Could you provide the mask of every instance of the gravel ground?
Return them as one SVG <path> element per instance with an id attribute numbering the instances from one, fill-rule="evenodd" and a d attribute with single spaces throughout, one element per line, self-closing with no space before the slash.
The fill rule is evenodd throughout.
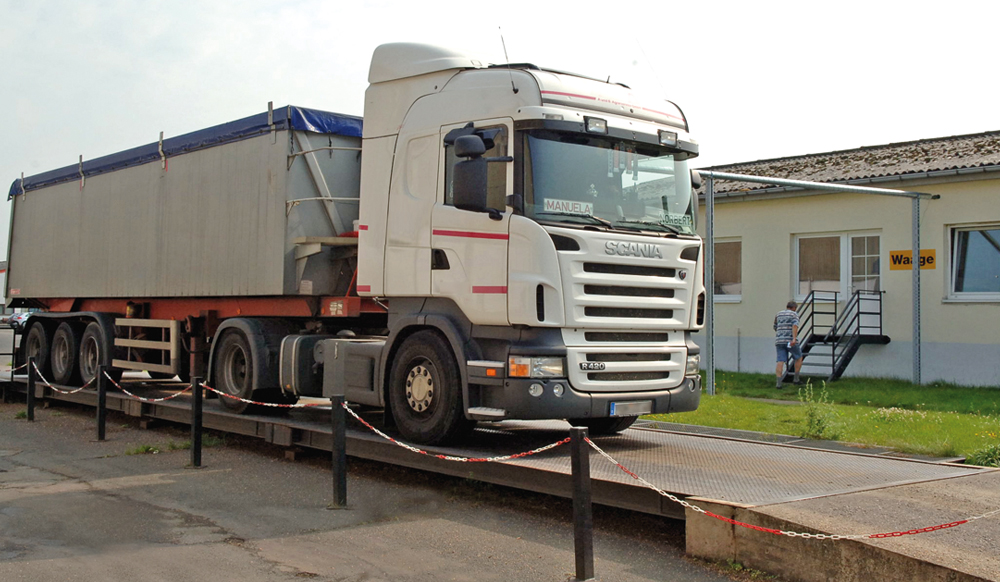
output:
<path id="1" fill-rule="evenodd" d="M 203 450 L 203 469 L 186 468 L 190 452 L 175 448 L 188 439 L 186 430 L 168 426 L 142 431 L 134 419 L 111 413 L 106 442 L 94 442 L 93 410 L 64 405 L 36 411 L 35 423 L 16 418 L 24 403 L 0 404 L 0 581 L 87 580 L 253 581 L 304 579 L 348 581 L 563 581 L 574 574 L 572 510 L 568 500 L 349 458 L 349 510 L 327 510 L 331 495 L 330 465 L 325 456 L 304 454 L 296 461 L 284 460 L 284 450 L 255 440 L 226 437 L 223 444 Z M 601 581 L 721 581 L 752 576 L 684 558 L 683 522 L 595 506 L 595 571 Z M 144 445 L 159 448 L 157 454 L 129 454 Z"/>

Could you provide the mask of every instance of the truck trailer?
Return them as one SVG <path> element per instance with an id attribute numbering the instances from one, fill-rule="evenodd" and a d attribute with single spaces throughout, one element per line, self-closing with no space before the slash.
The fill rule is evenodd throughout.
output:
<path id="1" fill-rule="evenodd" d="M 696 232 L 697 200 L 688 161 L 699 153 L 682 110 L 667 100 L 642 98 L 626 86 L 526 64 L 490 65 L 458 52 L 426 45 L 396 43 L 379 46 L 372 57 L 363 118 L 289 106 L 154 143 L 15 181 L 8 192 L 12 205 L 6 290 L 9 306 L 39 308 L 24 327 L 18 362 L 33 358 L 44 376 L 66 386 L 86 385 L 104 365 L 113 378 L 126 370 L 144 370 L 154 377 L 201 377 L 222 393 L 258 402 L 293 402 L 302 396 L 344 395 L 353 404 L 386 409 L 385 419 L 407 440 L 429 444 L 455 441 L 479 421 L 565 418 L 601 434 L 624 430 L 641 414 L 694 410 L 700 400 L 699 351 L 690 334 L 704 326 L 703 244 Z M 223 404 L 239 413 L 249 409 L 247 402 L 222 397 Z"/>

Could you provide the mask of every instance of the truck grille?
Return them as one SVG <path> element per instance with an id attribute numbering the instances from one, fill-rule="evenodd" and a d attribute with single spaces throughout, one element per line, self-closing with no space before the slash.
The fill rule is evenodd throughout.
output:
<path id="1" fill-rule="evenodd" d="M 590 273 L 594 273 L 624 275 L 631 275 L 651 277 L 673 278 L 676 274 L 676 270 L 672 268 L 653 267 L 625 264 L 618 264 L 596 263 L 588 262 L 584 264 L 584 271 Z"/>
<path id="2" fill-rule="evenodd" d="M 624 382 L 668 379 L 670 376 L 670 372 L 620 372 L 614 373 L 592 372 L 587 374 L 589 380 L 597 382 Z"/>
<path id="3" fill-rule="evenodd" d="M 622 296 L 635 297 L 654 297 L 671 298 L 675 295 L 673 289 L 624 286 L 598 285 L 584 285 L 584 293 L 588 295 Z"/>
<path id="4" fill-rule="evenodd" d="M 604 343 L 615 342 L 630 343 L 637 342 L 641 343 L 646 342 L 665 343 L 669 341 L 669 333 L 663 332 L 653 332 L 649 333 L 637 332 L 585 332 L 584 337 L 586 342 Z"/>
<path id="5" fill-rule="evenodd" d="M 584 314 L 589 317 L 626 318 L 644 318 L 667 319 L 671 318 L 673 314 L 672 310 L 632 308 L 600 307 L 588 307 L 584 308 Z"/>
<path id="6" fill-rule="evenodd" d="M 596 346 L 567 346 L 567 361 L 570 380 L 575 388 L 587 392 L 618 391 L 622 392 L 669 389 L 677 385 L 683 380 L 686 347 L 650 343 L 645 345 L 619 346 L 610 345 Z M 643 335 L 653 336 L 667 334 L 648 334 L 618 333 L 622 336 Z M 604 365 L 604 370 L 593 370 L 594 364 Z"/>

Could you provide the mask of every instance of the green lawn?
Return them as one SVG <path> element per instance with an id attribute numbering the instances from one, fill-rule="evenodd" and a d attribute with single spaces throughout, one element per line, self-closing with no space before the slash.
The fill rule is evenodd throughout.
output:
<path id="1" fill-rule="evenodd" d="M 781 391 L 775 389 L 773 375 L 716 372 L 717 393 L 714 397 L 703 393 L 700 409 L 695 412 L 648 416 L 654 420 L 836 440 L 867 445 L 891 447 L 902 452 L 938 456 L 970 456 L 969 461 L 981 464 L 995 464 L 1000 456 L 1000 388 L 966 388 L 948 385 L 916 386 L 904 381 L 880 379 L 844 379 L 828 384 L 811 384 L 808 388 L 788 385 Z M 795 405 L 761 402 L 757 398 L 792 401 Z"/>

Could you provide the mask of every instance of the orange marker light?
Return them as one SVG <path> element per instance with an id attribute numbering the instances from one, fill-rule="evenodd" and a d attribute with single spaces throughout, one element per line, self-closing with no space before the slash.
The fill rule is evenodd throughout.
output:
<path id="1" fill-rule="evenodd" d="M 498 374 L 496 369 L 487 369 L 486 371 L 486 375 L 490 377 L 494 377 Z"/>
<path id="2" fill-rule="evenodd" d="M 530 373 L 530 358 L 524 357 L 519 357 L 511 356 L 508 361 L 509 367 L 508 375 L 511 377 L 529 377 Z"/>

